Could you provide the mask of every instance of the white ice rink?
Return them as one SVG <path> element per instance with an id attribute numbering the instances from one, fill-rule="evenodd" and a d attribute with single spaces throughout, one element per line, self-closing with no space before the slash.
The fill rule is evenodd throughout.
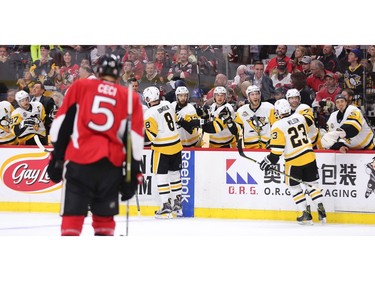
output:
<path id="1" fill-rule="evenodd" d="M 13 213 L 0 212 L 0 280 L 13 281 L 23 280 L 54 281 L 58 280 L 81 281 L 101 280 L 105 281 L 120 280 L 145 281 L 168 280 L 211 281 L 264 280 L 313 281 L 375 280 L 374 266 L 375 242 L 375 226 L 364 225 L 330 224 L 323 225 L 316 223 L 312 226 L 301 226 L 293 222 L 185 218 L 172 220 L 157 220 L 151 217 L 130 217 L 127 237 L 122 237 L 126 232 L 126 220 L 124 216 L 116 216 L 117 226 L 115 237 L 93 237 L 90 217 L 86 218 L 81 237 L 60 237 L 60 218 L 57 214 Z"/>

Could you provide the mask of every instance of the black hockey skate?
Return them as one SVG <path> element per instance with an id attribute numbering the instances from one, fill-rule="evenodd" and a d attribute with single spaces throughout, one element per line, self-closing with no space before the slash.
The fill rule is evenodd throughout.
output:
<path id="1" fill-rule="evenodd" d="M 302 225 L 313 225 L 311 212 L 310 207 L 308 204 L 306 207 L 306 210 L 303 211 L 302 216 L 301 214 L 298 218 L 297 216 L 297 222 Z"/>
<path id="2" fill-rule="evenodd" d="M 162 219 L 168 218 L 166 219 L 172 218 L 172 208 L 170 203 L 171 199 L 168 199 L 168 202 L 164 203 L 163 202 L 163 206 L 160 210 L 156 211 L 155 212 L 155 218 Z"/>
<path id="3" fill-rule="evenodd" d="M 172 213 L 173 217 L 183 217 L 182 207 L 181 200 L 181 195 L 177 195 L 176 198 L 175 200 L 174 198 L 174 205 L 172 209 Z"/>
<path id="4" fill-rule="evenodd" d="M 326 214 L 325 209 L 322 203 L 318 203 L 318 205 L 317 209 L 319 221 L 321 221 L 321 223 L 326 223 Z"/>
<path id="5" fill-rule="evenodd" d="M 374 190 L 370 188 L 367 188 L 365 195 L 366 200 L 369 196 L 370 196 L 373 191 L 374 193 Z"/>

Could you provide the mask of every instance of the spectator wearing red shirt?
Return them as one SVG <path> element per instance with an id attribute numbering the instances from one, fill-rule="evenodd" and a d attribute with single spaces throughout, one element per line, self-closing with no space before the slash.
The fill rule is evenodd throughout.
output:
<path id="1" fill-rule="evenodd" d="M 131 61 L 133 64 L 132 72 L 133 71 L 135 75 L 138 81 L 143 75 L 144 73 L 144 65 L 140 59 L 139 60 L 140 55 L 140 51 L 138 49 L 132 48 L 134 49 L 130 49 L 128 53 L 123 57 L 122 62 L 129 61 Z"/>
<path id="2" fill-rule="evenodd" d="M 316 92 L 320 91 L 324 86 L 325 82 L 325 75 L 328 73 L 332 73 L 332 72 L 325 70 L 322 62 L 318 60 L 313 60 L 311 63 L 311 68 L 312 75 L 310 75 L 307 79 L 307 85 L 311 88 Z"/>
<path id="3" fill-rule="evenodd" d="M 341 87 L 339 87 L 336 75 L 332 73 L 328 73 L 326 74 L 325 75 L 325 85 L 316 95 L 315 102 L 319 102 L 323 100 L 329 100 L 333 102 L 334 103 L 335 96 L 340 93 L 342 91 Z"/>
<path id="4" fill-rule="evenodd" d="M 287 50 L 287 46 L 285 45 L 278 45 L 276 49 L 276 57 L 272 58 L 268 64 L 266 68 L 264 73 L 269 76 L 271 76 L 273 71 L 276 70 L 276 69 L 278 65 L 278 60 L 283 60 L 286 62 L 287 66 L 288 72 L 291 73 L 293 69 L 293 66 L 291 62 L 290 63 L 290 58 L 286 56 Z"/>

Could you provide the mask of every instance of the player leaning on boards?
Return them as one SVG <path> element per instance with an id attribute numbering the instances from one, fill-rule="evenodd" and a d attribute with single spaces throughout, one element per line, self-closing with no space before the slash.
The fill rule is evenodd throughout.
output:
<path id="1" fill-rule="evenodd" d="M 189 121 L 194 119 L 198 119 L 198 116 L 195 107 L 189 103 L 189 90 L 184 86 L 180 86 L 176 88 L 175 94 L 177 100 L 171 103 L 172 107 L 175 112 L 178 127 L 177 127 L 183 147 L 192 147 L 196 146 L 201 147 L 202 137 L 201 139 L 201 134 L 197 128 L 193 128 L 189 125 Z"/>
<path id="2" fill-rule="evenodd" d="M 5 145 L 18 144 L 17 136 L 16 135 L 12 129 L 12 122 L 11 115 L 14 110 L 13 106 L 10 102 L 6 101 L 0 101 L 0 145 Z"/>
<path id="3" fill-rule="evenodd" d="M 155 176 L 159 193 L 161 200 L 161 209 L 155 212 L 155 218 L 171 218 L 174 216 L 180 217 L 183 215 L 181 202 L 182 186 L 180 171 L 182 167 L 182 156 L 181 152 L 183 147 L 180 138 L 175 121 L 175 112 L 170 102 L 164 100 L 160 100 L 160 90 L 154 86 L 144 89 L 144 99 L 149 107 L 144 114 L 145 130 L 147 137 L 151 142 L 152 155 L 151 158 L 151 171 Z"/>
<path id="4" fill-rule="evenodd" d="M 284 155 L 285 161 L 285 172 L 295 178 L 300 179 L 316 187 L 305 186 L 312 201 L 316 204 L 319 220 L 326 223 L 326 215 L 322 200 L 323 196 L 319 187 L 317 187 L 319 177 L 315 154 L 313 150 L 311 142 L 308 136 L 308 126 L 305 119 L 302 115 L 297 113 L 291 115 L 291 108 L 289 102 L 285 99 L 280 99 L 275 102 L 275 112 L 280 119 L 275 122 L 271 127 L 270 154 L 264 158 L 260 165 L 261 169 L 266 171 L 278 162 L 281 155 Z M 299 183 L 287 177 L 286 178 L 286 183 L 289 187 L 289 189 L 297 208 L 302 213 L 297 217 L 297 221 L 301 224 L 312 224 L 312 218 L 310 206 L 307 204 L 304 191 Z"/>
<path id="5" fill-rule="evenodd" d="M 193 119 L 188 122 L 184 126 L 195 128 L 202 128 L 202 131 L 207 133 L 210 135 L 209 144 L 209 148 L 230 148 L 236 146 L 236 137 L 238 133 L 238 129 L 234 121 L 235 113 L 232 105 L 227 102 L 227 90 L 221 86 L 217 86 L 214 90 L 214 103 L 210 106 L 209 111 L 209 119 Z M 177 121 L 180 123 L 182 120 Z"/>
<path id="6" fill-rule="evenodd" d="M 44 108 L 42 104 L 37 101 L 31 102 L 29 94 L 23 90 L 16 92 L 15 98 L 19 106 L 11 113 L 12 123 L 12 129 L 18 140 L 18 144 L 25 145 L 35 145 L 34 136 L 37 135 L 40 137 L 42 143 L 46 145 L 48 143 L 47 139 L 46 130 L 44 122 L 46 116 Z"/>
<path id="7" fill-rule="evenodd" d="M 375 150 L 374 137 L 374 133 L 366 120 L 360 109 L 355 106 L 349 105 L 345 95 L 340 94 L 335 97 L 335 105 L 337 109 L 336 111 L 332 112 L 327 122 L 327 132 L 322 138 L 322 144 L 325 149 L 331 149 L 338 150 L 343 153 L 346 153 L 349 149 L 360 150 Z"/>
<path id="8" fill-rule="evenodd" d="M 61 211 L 62 219 L 61 232 L 62 236 L 77 236 L 81 234 L 83 223 L 89 207 L 92 214 L 92 224 L 96 236 L 114 236 L 115 226 L 114 216 L 119 213 L 119 191 L 122 196 L 121 200 L 127 200 L 134 196 L 137 187 L 143 180 L 140 170 L 140 163 L 143 152 L 144 131 L 143 122 L 143 110 L 137 93 L 133 92 L 130 100 L 128 89 L 118 84 L 121 67 L 120 58 L 113 55 L 105 55 L 99 59 L 98 74 L 98 79 L 81 79 L 74 82 L 66 92 L 63 103 L 56 115 L 51 127 L 51 140 L 54 147 L 47 171 L 52 181 L 57 182 L 63 180 Z M 131 129 L 131 150 L 132 160 L 125 165 L 131 165 L 131 177 L 129 182 L 125 181 L 123 173 L 123 165 L 128 154 L 126 150 L 128 124 L 130 120 L 128 116 L 128 104 L 132 104 Z"/>

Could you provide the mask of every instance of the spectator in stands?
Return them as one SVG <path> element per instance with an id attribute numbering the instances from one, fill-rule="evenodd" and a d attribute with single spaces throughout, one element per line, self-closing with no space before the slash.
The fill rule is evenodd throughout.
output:
<path id="1" fill-rule="evenodd" d="M 118 45 L 106 45 L 105 48 L 105 53 L 109 54 L 113 54 L 120 57 L 120 61 L 123 58 L 126 52 L 124 48 L 122 46 Z"/>
<path id="2" fill-rule="evenodd" d="M 349 67 L 350 63 L 348 61 L 348 56 L 351 50 L 354 49 L 358 49 L 359 47 L 359 45 L 344 45 L 342 46 L 338 46 L 336 50 L 336 55 L 338 59 L 339 65 L 339 67 L 342 72 Z M 342 87 L 343 87 L 343 85 L 339 85 Z M 339 82 L 341 82 L 340 80 Z M 337 54 L 338 53 L 340 54 Z"/>
<path id="3" fill-rule="evenodd" d="M 17 79 L 16 78 L 16 72 L 9 58 L 8 50 L 7 46 L 0 46 L 0 83 L 2 83 L 8 88 L 14 87 L 16 84 Z M 6 91 L 4 91 L 3 94 L 6 94 Z"/>
<path id="4" fill-rule="evenodd" d="M 297 89 L 300 93 L 301 99 L 301 103 L 306 104 L 309 106 L 312 106 L 312 104 L 315 98 L 315 92 L 308 86 L 307 85 L 307 77 L 301 72 L 296 72 L 291 74 L 291 84 L 293 88 Z"/>
<path id="5" fill-rule="evenodd" d="M 197 61 L 193 51 L 192 50 L 189 45 L 178 45 L 176 48 L 174 55 L 172 57 L 172 63 L 177 63 L 180 59 L 180 50 L 183 49 L 187 50 L 188 54 L 188 61 L 194 65 L 198 62 Z"/>
<path id="6" fill-rule="evenodd" d="M 172 64 L 168 54 L 164 48 L 163 47 L 159 47 L 156 49 L 155 58 L 155 66 L 158 73 L 161 78 L 163 83 L 165 83 L 169 80 L 167 78 L 169 69 L 170 69 Z"/>
<path id="7" fill-rule="evenodd" d="M 354 100 L 355 104 L 361 106 L 363 101 L 364 77 L 363 78 L 364 67 L 360 63 L 363 56 L 361 49 L 352 49 L 348 56 L 348 62 L 351 64 L 347 68 L 343 70 L 344 88 L 348 88 L 354 90 Z"/>
<path id="8" fill-rule="evenodd" d="M 86 79 L 84 78 L 91 79 L 97 79 L 97 78 L 94 73 L 93 69 L 88 65 L 82 63 L 79 69 L 79 74 L 78 72 L 79 79 Z"/>
<path id="9" fill-rule="evenodd" d="M 275 92 L 274 97 L 268 100 L 268 102 L 274 105 L 277 100 L 281 99 L 285 99 L 285 94 L 286 96 L 287 89 L 283 87 L 280 87 L 275 90 Z"/>
<path id="10" fill-rule="evenodd" d="M 214 48 L 209 45 L 199 45 L 197 51 L 197 62 L 199 70 L 199 79 L 200 85 L 197 87 L 203 88 L 207 90 L 212 89 L 214 86 L 215 78 L 221 68 L 217 55 Z"/>
<path id="11" fill-rule="evenodd" d="M 8 49 L 10 63 L 13 69 L 9 71 L 15 71 L 16 80 L 24 76 L 24 71 L 29 68 L 31 64 L 30 45 L 14 45 L 12 49 Z M 14 84 L 11 86 L 14 87 Z"/>
<path id="12" fill-rule="evenodd" d="M 50 46 L 48 45 L 41 45 L 40 48 L 40 52 L 41 56 L 40 59 L 36 60 L 30 68 L 30 72 L 33 78 L 37 81 L 41 81 L 44 85 L 53 86 L 55 85 L 54 80 L 56 76 L 56 75 L 59 71 L 59 67 L 56 64 L 55 60 L 50 57 L 49 54 Z"/>
<path id="13" fill-rule="evenodd" d="M 80 65 L 80 64 L 83 59 L 87 59 L 91 62 L 90 54 L 92 50 L 93 49 L 97 46 L 94 45 L 67 45 L 63 46 L 60 46 L 65 50 L 69 50 L 71 51 L 72 59 L 72 64 L 76 64 Z"/>
<path id="14" fill-rule="evenodd" d="M 168 72 L 168 80 L 171 81 L 173 77 L 174 78 L 184 79 L 187 87 L 191 92 L 197 85 L 197 81 L 196 68 L 193 64 L 189 62 L 188 57 L 188 50 L 186 49 L 180 49 L 179 52 L 179 61 L 173 63 L 169 71 Z"/>
<path id="15" fill-rule="evenodd" d="M 129 50 L 126 55 L 124 55 L 122 62 L 130 61 L 133 63 L 132 71 L 133 71 L 137 80 L 139 80 L 143 75 L 144 69 L 144 65 L 140 58 L 140 53 L 139 49 L 133 48 Z"/>
<path id="16" fill-rule="evenodd" d="M 30 93 L 35 82 L 35 80 L 32 76 L 29 70 L 25 70 L 22 78 L 19 78 L 17 81 L 18 90 L 23 90 L 29 93 Z"/>
<path id="17" fill-rule="evenodd" d="M 291 59 L 290 62 L 291 63 L 293 68 L 292 71 L 293 72 L 301 72 L 303 71 L 302 66 L 302 61 L 303 57 L 307 54 L 307 49 L 303 46 L 298 46 L 295 48 L 294 55 L 294 59 Z"/>
<path id="18" fill-rule="evenodd" d="M 281 59 L 277 61 L 277 66 L 276 71 L 273 75 L 272 73 L 271 77 L 270 77 L 273 83 L 273 85 L 275 89 L 281 87 L 291 88 L 291 75 L 287 68 L 287 62 L 283 59 Z"/>
<path id="19" fill-rule="evenodd" d="M 229 87 L 226 87 L 227 91 L 227 103 L 228 103 L 233 107 L 234 111 L 237 111 L 238 107 L 237 109 L 237 97 L 233 89 Z"/>
<path id="20" fill-rule="evenodd" d="M 307 79 L 307 86 L 309 86 L 315 93 L 319 91 L 324 87 L 325 81 L 325 75 L 331 72 L 324 69 L 324 66 L 322 62 L 318 60 L 313 60 L 311 63 L 311 69 L 312 75 L 310 75 Z"/>
<path id="21" fill-rule="evenodd" d="M 15 99 L 15 95 L 17 91 L 16 89 L 9 89 L 7 92 L 7 99 L 5 99 L 9 102 L 10 102 L 14 109 L 18 108 L 19 106 L 16 100 Z"/>
<path id="22" fill-rule="evenodd" d="M 127 60 L 123 62 L 122 71 L 123 75 L 122 73 L 120 80 L 120 84 L 127 87 L 129 79 L 136 78 L 135 72 L 133 71 L 133 67 L 134 65 L 132 61 L 128 60 Z"/>
<path id="23" fill-rule="evenodd" d="M 322 51 L 322 57 L 321 55 L 318 59 L 323 63 L 325 69 L 333 73 L 340 72 L 341 72 L 338 60 L 336 56 L 335 51 L 332 45 L 324 45 Z"/>
<path id="24" fill-rule="evenodd" d="M 321 128 L 326 128 L 326 123 L 332 112 L 334 111 L 335 107 L 334 101 L 336 96 L 341 93 L 342 89 L 340 88 L 338 83 L 336 74 L 330 73 L 325 74 L 325 86 L 317 93 L 314 101 L 312 107 L 317 109 L 318 127 Z"/>
<path id="25" fill-rule="evenodd" d="M 129 59 L 129 54 L 131 50 L 136 50 L 138 54 L 137 58 L 142 64 L 146 64 L 149 60 L 146 49 L 144 46 L 138 45 L 126 45 L 128 46 L 124 46 L 124 48 L 126 51 L 126 52 L 122 60 L 123 61 L 125 61 Z M 132 58 L 131 60 L 133 61 Z"/>
<path id="26" fill-rule="evenodd" d="M 63 53 L 63 62 L 57 74 L 55 79 L 56 83 L 57 89 L 63 93 L 64 93 L 69 86 L 76 80 L 79 78 L 79 65 L 77 64 L 73 64 L 72 61 L 72 55 L 71 50 L 65 50 Z"/>
<path id="27" fill-rule="evenodd" d="M 287 46 L 285 45 L 278 45 L 276 49 L 276 56 L 270 60 L 270 61 L 267 65 L 266 69 L 265 70 L 265 74 L 271 77 L 273 74 L 273 72 L 277 72 L 276 70 L 279 65 L 279 61 L 284 60 L 285 62 L 286 67 L 289 73 L 291 73 L 293 69 L 293 67 L 291 63 L 290 64 L 290 59 L 287 55 L 286 57 L 287 50 Z"/>
<path id="28" fill-rule="evenodd" d="M 352 89 L 346 88 L 347 89 L 343 89 L 341 93 L 347 101 L 348 105 L 355 105 L 354 102 L 354 91 Z"/>
<path id="29" fill-rule="evenodd" d="M 302 70 L 302 72 L 307 76 L 305 77 L 309 77 L 312 73 L 310 67 L 311 69 L 311 67 L 310 63 L 311 65 L 312 58 L 309 56 L 304 56 L 301 60 L 300 62 Z"/>
<path id="30" fill-rule="evenodd" d="M 347 101 L 344 95 L 337 95 L 335 98 L 335 105 L 337 110 L 332 113 L 327 123 L 328 132 L 323 136 L 322 141 L 323 147 L 326 149 L 340 150 L 340 152 L 345 153 L 350 149 L 357 150 L 374 150 L 374 135 L 372 130 L 363 115 L 360 109 L 352 105 L 348 105 Z"/>
<path id="31" fill-rule="evenodd" d="M 214 101 L 213 96 L 214 98 L 214 91 L 216 87 L 221 86 L 225 88 L 226 88 L 228 81 L 227 75 L 220 73 L 216 75 L 214 85 L 215 87 L 210 90 L 207 94 L 206 99 L 207 97 L 207 104 L 212 104 Z"/>
<path id="32" fill-rule="evenodd" d="M 374 84 L 375 80 L 375 45 L 371 45 L 368 50 L 368 67 L 367 72 L 371 74 L 370 75 Z"/>
<path id="33" fill-rule="evenodd" d="M 155 63 L 151 61 L 149 61 L 148 63 L 147 61 L 145 68 L 145 72 L 144 74 L 139 81 L 140 91 L 141 92 L 148 87 L 152 86 L 156 86 L 159 89 L 162 84 L 163 84 L 162 79 L 157 72 L 155 67 Z"/>
<path id="34" fill-rule="evenodd" d="M 54 100 L 50 97 L 48 97 L 44 95 L 45 91 L 45 88 L 42 82 L 36 81 L 31 92 L 32 102 L 36 101 L 41 103 L 43 105 L 45 114 L 46 115 L 44 119 L 42 119 L 46 130 L 47 136 L 49 135 L 49 131 L 54 117 L 54 111 L 56 110 L 56 106 Z"/>
<path id="35" fill-rule="evenodd" d="M 271 79 L 266 75 L 264 75 L 264 64 L 260 61 L 255 61 L 254 66 L 254 71 L 250 71 L 249 78 L 248 80 L 251 81 L 252 85 L 258 86 L 260 89 L 262 97 L 262 101 L 267 101 L 272 100 L 275 98 L 274 96 L 276 92 Z"/>
<path id="36" fill-rule="evenodd" d="M 253 84 L 249 81 L 244 81 L 243 83 L 242 81 L 240 88 L 240 92 L 237 96 L 237 109 L 244 105 L 249 103 L 248 96 L 246 92 L 247 88 Z"/>
<path id="37" fill-rule="evenodd" d="M 250 72 L 247 67 L 246 65 L 239 65 L 237 68 L 236 75 L 233 79 L 233 84 L 240 86 L 242 82 L 243 82 L 249 78 Z"/>

